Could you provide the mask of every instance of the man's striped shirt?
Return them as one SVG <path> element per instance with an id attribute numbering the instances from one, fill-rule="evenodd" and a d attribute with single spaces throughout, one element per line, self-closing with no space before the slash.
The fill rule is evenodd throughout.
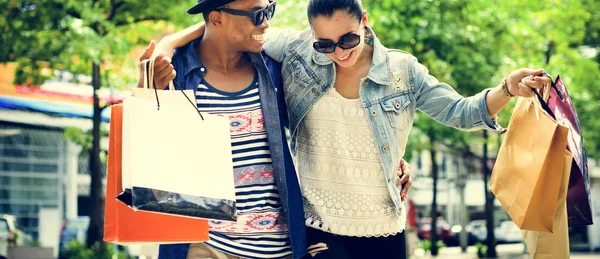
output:
<path id="1" fill-rule="evenodd" d="M 274 172 L 259 97 L 257 75 L 253 83 L 247 88 L 241 91 L 233 93 L 220 91 L 203 80 L 197 88 L 196 99 L 198 110 L 202 112 L 230 117 L 230 122 L 236 196 L 236 205 L 238 216 L 238 222 L 216 221 L 210 221 L 209 240 L 205 244 L 232 255 L 247 258 L 280 258 L 291 255 L 291 247 L 277 188 L 275 183 Z"/>

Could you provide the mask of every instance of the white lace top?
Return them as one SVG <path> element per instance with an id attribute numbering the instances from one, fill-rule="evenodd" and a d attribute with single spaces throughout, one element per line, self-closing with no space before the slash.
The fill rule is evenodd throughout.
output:
<path id="1" fill-rule="evenodd" d="M 347 99 L 342 96 L 332 87 L 311 109 L 299 127 L 296 161 L 303 194 L 305 198 L 304 205 L 307 226 L 335 234 L 348 236 L 367 237 L 387 236 L 403 231 L 406 220 L 405 212 L 398 218 L 387 188 L 383 170 L 370 126 L 360 99 Z"/>

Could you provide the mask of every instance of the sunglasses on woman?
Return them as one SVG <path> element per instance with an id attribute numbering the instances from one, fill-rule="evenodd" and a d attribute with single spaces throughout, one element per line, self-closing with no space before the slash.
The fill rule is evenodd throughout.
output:
<path id="1" fill-rule="evenodd" d="M 226 8 L 219 8 L 215 10 L 220 11 L 234 15 L 250 17 L 252 20 L 255 26 L 259 26 L 263 23 L 265 19 L 269 20 L 273 17 L 275 12 L 276 2 L 270 2 L 264 9 L 260 9 L 253 12 L 250 12 L 232 9 Z"/>
<path id="2" fill-rule="evenodd" d="M 333 53 L 337 47 L 339 47 L 344 50 L 351 49 L 359 45 L 361 39 L 359 35 L 353 32 L 350 32 L 340 37 L 339 41 L 336 43 L 330 40 L 320 40 L 313 43 L 313 48 L 317 51 L 321 53 L 328 54 Z"/>

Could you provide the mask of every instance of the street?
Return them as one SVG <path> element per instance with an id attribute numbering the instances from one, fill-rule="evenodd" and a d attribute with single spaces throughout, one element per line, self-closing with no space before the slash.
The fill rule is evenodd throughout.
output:
<path id="1" fill-rule="evenodd" d="M 477 258 L 476 248 L 473 246 L 467 248 L 467 253 L 461 253 L 460 247 L 445 247 L 441 249 L 439 254 L 436 258 L 429 255 L 425 255 L 424 251 L 421 249 L 416 249 L 415 254 L 410 258 L 415 259 L 435 258 L 446 259 L 473 259 Z M 530 258 L 528 254 L 523 254 L 524 250 L 524 244 L 504 244 L 502 245 L 497 245 L 496 249 L 498 254 L 498 258 L 505 259 L 526 259 Z M 600 254 L 596 253 L 573 253 L 570 258 L 581 259 L 586 259 L 599 258 Z"/>

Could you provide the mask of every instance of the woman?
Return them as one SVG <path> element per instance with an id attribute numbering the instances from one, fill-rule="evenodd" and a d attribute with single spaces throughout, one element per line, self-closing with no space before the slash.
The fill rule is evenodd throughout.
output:
<path id="1" fill-rule="evenodd" d="M 313 243 L 311 255 L 317 258 L 406 258 L 404 229 L 406 224 L 406 210 L 403 202 L 408 188 L 399 188 L 397 169 L 404 154 L 407 140 L 417 109 L 445 125 L 464 130 L 487 129 L 497 131 L 503 130 L 495 121 L 496 114 L 515 96 L 533 96 L 532 88 L 540 89 L 550 82 L 548 78 L 535 76 L 543 73 L 541 69 L 518 69 L 509 74 L 503 82 L 472 97 L 463 98 L 448 85 L 438 81 L 410 54 L 384 47 L 369 27 L 367 13 L 362 7 L 360 0 L 310 0 L 308 7 L 309 29 L 302 32 L 269 30 L 264 41 L 266 54 L 283 63 L 282 74 L 289 116 L 292 152 L 295 156 L 303 195 L 309 245 Z M 182 45 L 191 38 L 196 38 L 202 34 L 203 29 L 190 29 L 183 33 L 176 34 L 166 39 L 164 49 Z"/>

